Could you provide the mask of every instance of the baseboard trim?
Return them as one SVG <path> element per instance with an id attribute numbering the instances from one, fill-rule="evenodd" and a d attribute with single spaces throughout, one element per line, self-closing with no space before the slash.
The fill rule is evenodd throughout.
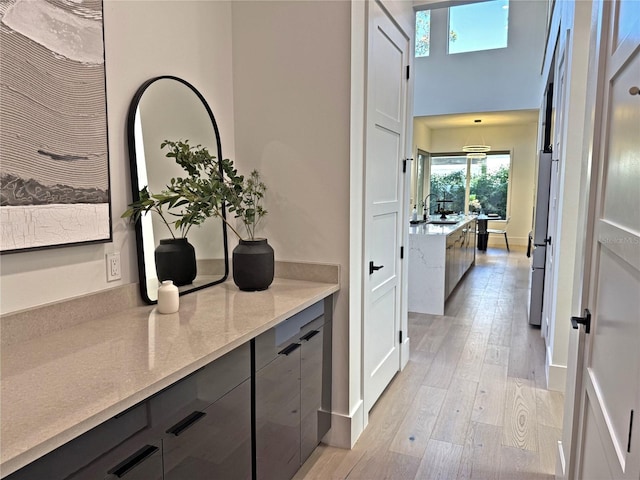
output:
<path id="1" fill-rule="evenodd" d="M 562 365 L 553 364 L 551 360 L 551 352 L 547 347 L 545 367 L 546 371 L 547 387 L 550 390 L 558 391 L 564 393 L 566 387 L 567 367 Z"/>
<path id="2" fill-rule="evenodd" d="M 406 337 L 400 346 L 401 350 L 400 351 L 400 370 L 404 369 L 408 363 L 410 355 L 410 338 Z"/>
<path id="3" fill-rule="evenodd" d="M 565 479 L 566 477 L 566 461 L 564 453 L 562 441 L 558 441 L 557 444 L 558 449 L 558 453 L 556 457 L 556 465 L 555 476 L 556 480 Z"/>
<path id="4" fill-rule="evenodd" d="M 332 413 L 332 421 L 331 428 L 323 439 L 323 443 L 339 448 L 352 449 L 364 429 L 364 417 L 363 412 L 364 404 L 361 399 L 351 413 L 347 415 L 336 413 Z"/>

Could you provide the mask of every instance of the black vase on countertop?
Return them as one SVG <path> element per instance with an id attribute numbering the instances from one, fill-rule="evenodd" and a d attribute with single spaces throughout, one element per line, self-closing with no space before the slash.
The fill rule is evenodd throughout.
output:
<path id="1" fill-rule="evenodd" d="M 274 275 L 274 249 L 267 243 L 267 239 L 255 239 L 253 240 L 240 240 L 239 244 L 233 249 L 233 276 L 234 282 L 242 291 L 258 291 L 267 289 L 273 281 Z"/>
<path id="2" fill-rule="evenodd" d="M 156 273 L 159 281 L 170 280 L 177 286 L 181 286 L 191 284 L 196 277 L 197 273 L 195 250 L 193 246 L 188 242 L 186 238 L 173 238 L 169 239 L 161 239 L 160 244 L 155 250 Z"/>

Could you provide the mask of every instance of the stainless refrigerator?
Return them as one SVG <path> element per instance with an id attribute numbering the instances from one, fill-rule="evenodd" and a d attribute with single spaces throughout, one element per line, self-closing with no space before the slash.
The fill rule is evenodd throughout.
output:
<path id="1" fill-rule="evenodd" d="M 552 158 L 552 153 L 541 151 L 539 157 L 537 188 L 534 214 L 533 229 L 529 236 L 529 242 L 526 255 L 531 258 L 531 269 L 529 311 L 529 323 L 533 325 L 541 325 L 543 305 L 545 274 L 546 254 L 548 238 L 547 234 Z"/>

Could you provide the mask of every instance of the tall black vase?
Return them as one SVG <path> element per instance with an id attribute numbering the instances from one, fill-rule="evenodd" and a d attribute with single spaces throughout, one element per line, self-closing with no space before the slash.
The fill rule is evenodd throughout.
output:
<path id="1" fill-rule="evenodd" d="M 179 286 L 191 284 L 197 275 L 195 248 L 184 238 L 160 239 L 160 244 L 155 250 L 156 273 L 159 281 L 172 280 L 175 286 Z"/>
<path id="2" fill-rule="evenodd" d="M 272 283 L 274 276 L 274 249 L 268 244 L 266 239 L 256 239 L 254 240 L 240 240 L 239 244 L 233 249 L 233 276 L 234 282 L 242 291 L 257 291 L 267 289 Z"/>

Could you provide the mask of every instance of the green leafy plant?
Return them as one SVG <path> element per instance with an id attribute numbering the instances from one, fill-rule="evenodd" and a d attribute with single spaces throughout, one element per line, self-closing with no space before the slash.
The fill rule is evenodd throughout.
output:
<path id="1" fill-rule="evenodd" d="M 161 148 L 170 147 L 166 157 L 174 159 L 186 172 L 186 177 L 173 177 L 160 193 L 151 193 L 146 186 L 140 190 L 138 200 L 131 203 L 121 217 L 136 221 L 143 215 L 149 212 L 156 213 L 167 227 L 172 237 L 176 237 L 173 231 L 178 231 L 181 237 L 186 237 L 192 226 L 201 224 L 209 217 L 220 217 L 239 238 L 244 238 L 222 214 L 224 205 L 244 223 L 249 239 L 255 239 L 255 228 L 259 221 L 267 212 L 261 205 L 267 187 L 260 181 L 259 173 L 254 170 L 248 180 L 239 174 L 230 159 L 216 159 L 202 145 L 190 146 L 188 140 L 170 141 L 166 140 L 161 143 Z"/>
<path id="2" fill-rule="evenodd" d="M 244 225 L 249 239 L 254 240 L 257 225 L 267 212 L 262 205 L 265 193 L 267 189 L 265 184 L 261 181 L 259 171 L 253 170 L 248 178 L 242 178 L 237 184 L 240 188 L 231 188 L 225 195 L 229 212 L 233 212 L 236 218 L 240 218 Z"/>

